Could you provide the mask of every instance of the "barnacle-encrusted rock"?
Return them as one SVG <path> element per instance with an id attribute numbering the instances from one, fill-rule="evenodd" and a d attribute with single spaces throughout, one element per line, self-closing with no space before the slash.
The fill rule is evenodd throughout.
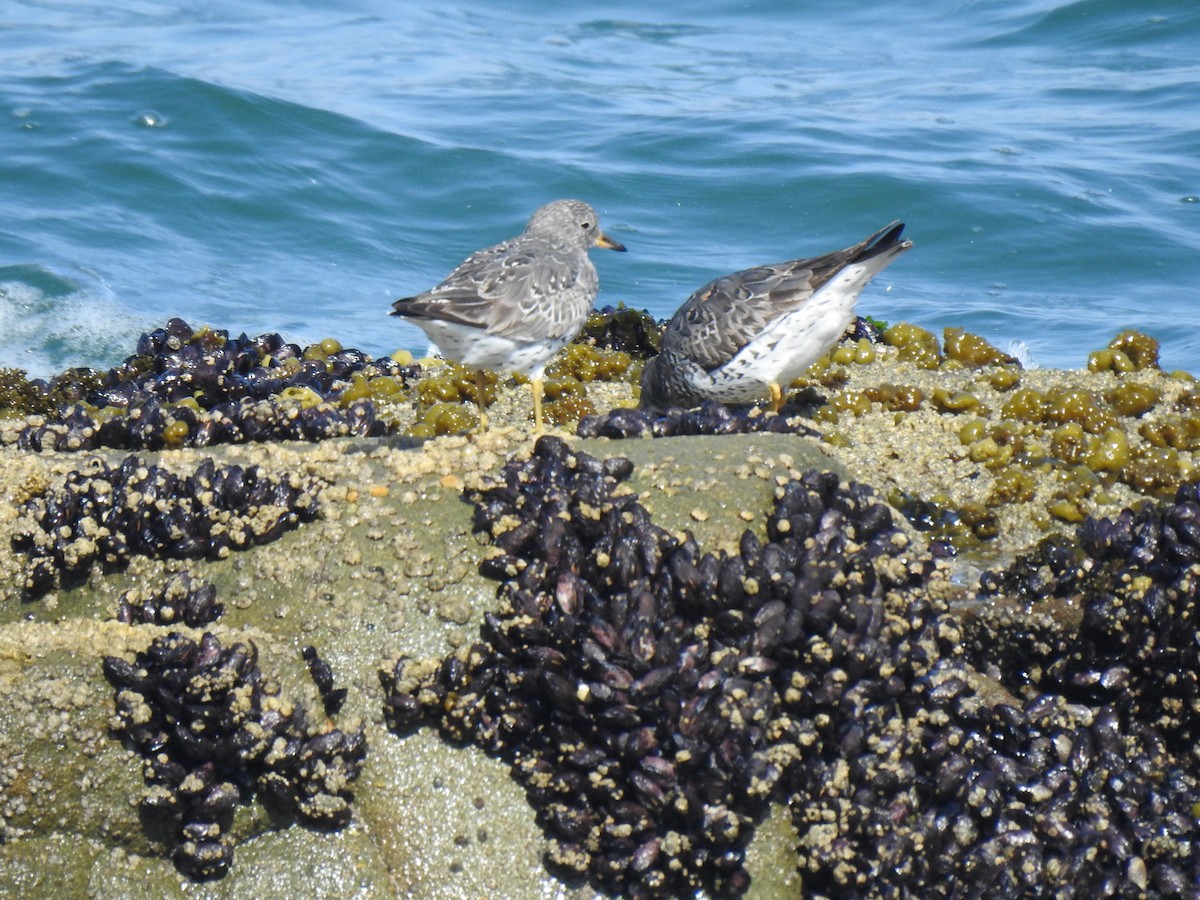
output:
<path id="1" fill-rule="evenodd" d="M 357 782 L 353 825 L 330 836 L 293 828 L 264 833 L 272 819 L 250 798 L 284 790 L 274 779 L 246 788 L 232 830 L 165 812 L 174 844 L 195 874 L 220 866 L 226 836 L 238 845 L 238 867 L 220 885 L 184 887 L 201 893 L 257 895 L 321 869 L 331 893 L 528 895 L 549 883 L 537 863 L 547 849 L 555 873 L 583 872 L 592 887 L 631 894 L 738 892 L 738 853 L 764 896 L 1187 896 L 1198 888 L 1189 511 L 1139 506 L 1134 492 L 1173 497 L 1180 481 L 1195 477 L 1198 394 L 1184 376 L 1116 357 L 1103 372 L 1071 373 L 955 358 L 949 341 L 936 369 L 896 361 L 898 349 L 844 344 L 834 364 L 811 374 L 798 409 L 845 403 L 821 447 L 785 436 L 624 442 L 638 464 L 635 485 L 653 522 L 672 528 L 659 562 L 686 559 L 717 583 L 711 598 L 669 588 L 639 564 L 633 576 L 652 585 L 653 606 L 686 623 L 674 666 L 618 664 L 622 672 L 595 665 L 580 653 L 562 663 L 548 651 L 559 577 L 592 594 L 588 623 L 630 621 L 635 587 L 525 544 L 529 506 L 557 541 L 549 506 L 527 497 L 563 491 L 572 533 L 600 507 L 575 502 L 596 477 L 578 463 L 571 486 L 526 467 L 516 505 L 487 534 L 503 599 L 545 584 L 535 615 L 489 601 L 495 589 L 465 570 L 474 567 L 467 507 L 451 498 L 499 456 L 529 450 L 521 445 L 512 385 L 501 385 L 489 434 L 429 442 L 347 440 L 318 446 L 223 447 L 217 463 L 322 475 L 336 486 L 322 497 L 328 516 L 284 543 L 210 563 L 189 563 L 189 573 L 213 579 L 228 606 L 232 642 L 253 637 L 290 693 L 315 694 L 300 654 L 315 643 L 347 686 L 402 649 L 416 658 L 388 667 L 390 720 L 398 728 L 436 721 L 445 736 L 487 745 L 488 714 L 513 741 L 492 751 L 445 747 L 433 729 L 399 740 L 370 732 L 374 767 Z M 116 652 L 131 661 L 159 627 L 93 620 L 107 616 L 126 587 L 129 621 L 150 596 L 176 597 L 165 584 L 178 563 L 137 559 L 127 570 L 20 605 L 25 558 L 1 558 L 9 588 L 0 673 L 8 701 L 0 730 L 0 894 L 171 892 L 180 884 L 156 844 L 163 832 L 145 830 L 127 800 L 140 792 L 127 752 L 103 732 L 112 691 L 77 661 Z M 932 550 L 990 540 L 1001 554 L 1076 521 L 1095 533 L 1056 536 L 975 597 L 967 578 L 948 585 L 922 548 L 904 541 L 863 565 L 855 500 L 848 522 L 841 507 L 865 489 L 796 472 L 821 463 L 823 450 L 887 495 L 921 499 L 901 505 L 920 522 L 947 515 L 947 534 Z M 14 504 L 0 505 L 0 524 L 16 532 L 28 499 L 52 495 L 70 466 L 89 476 L 92 455 L 4 450 Z M 674 770 L 677 798 L 697 773 L 744 794 L 696 821 L 638 800 Z M 577 352 L 555 388 L 572 417 L 590 400 L 600 409 L 629 395 L 626 383 L 578 390 L 600 356 Z M 401 377 L 353 373 L 336 403 L 417 397 Z M 570 766 L 548 736 L 569 726 L 617 766 L 576 754 Z M 616 709 L 556 705 L 581 688 L 626 692 Z M 647 530 L 643 515 L 622 506 L 608 554 Z M 271 396 L 303 413 L 320 389 L 296 383 Z M 706 679 L 709 701 L 671 719 L 671 702 Z M 723 735 L 702 764 L 675 756 L 707 731 Z M 970 413 L 940 412 L 933 391 L 979 399 Z M 187 475 L 203 455 L 181 447 L 159 463 Z M 327 361 L 341 350 L 315 344 L 283 368 Z M 592 799 L 611 786 L 649 812 Z M 648 633 L 660 648 L 680 625 L 655 621 Z M 331 673 L 314 661 L 312 681 L 338 695 Z M 469 697 L 488 672 L 498 674 L 484 691 L 483 714 Z M 66 385 L 60 403 L 101 409 Z M 504 646 L 476 624 L 491 609 Z M 1 440 L 13 443 L 19 426 L 0 412 Z M 756 768 L 727 780 L 722 758 Z M 702 644 L 709 655 L 689 663 L 683 649 Z M 188 425 L 169 423 L 166 448 Z M 640 725 L 619 726 L 633 706 Z"/>
<path id="2" fill-rule="evenodd" d="M 255 793 L 274 809 L 318 827 L 339 829 L 351 819 L 351 785 L 358 777 L 367 749 L 363 730 L 351 733 L 310 723 L 305 711 L 285 700 L 258 669 L 255 644 L 234 643 L 225 648 L 211 632 L 196 641 L 177 631 L 157 639 L 131 663 L 119 656 L 104 657 L 104 674 L 117 690 L 112 728 L 145 757 L 148 788 L 140 803 L 144 816 L 167 823 L 177 839 L 171 855 L 181 873 L 202 880 L 225 875 L 233 861 L 234 845 L 229 831 L 235 807 Z"/>

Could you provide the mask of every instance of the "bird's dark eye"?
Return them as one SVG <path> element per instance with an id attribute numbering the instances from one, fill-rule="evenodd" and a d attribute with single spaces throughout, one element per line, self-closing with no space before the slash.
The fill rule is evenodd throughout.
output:
<path id="1" fill-rule="evenodd" d="M 590 222 L 584 222 L 580 224 L 583 230 L 588 230 L 592 227 Z"/>

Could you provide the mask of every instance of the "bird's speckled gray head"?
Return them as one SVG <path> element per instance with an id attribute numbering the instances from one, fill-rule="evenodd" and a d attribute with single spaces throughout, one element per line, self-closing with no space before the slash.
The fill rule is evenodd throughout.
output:
<path id="1" fill-rule="evenodd" d="M 533 213 L 525 229 L 525 234 L 540 236 L 557 243 L 564 243 L 586 249 L 595 246 L 624 251 L 624 247 L 604 234 L 600 228 L 596 211 L 587 203 L 577 200 L 558 200 L 542 206 Z"/>

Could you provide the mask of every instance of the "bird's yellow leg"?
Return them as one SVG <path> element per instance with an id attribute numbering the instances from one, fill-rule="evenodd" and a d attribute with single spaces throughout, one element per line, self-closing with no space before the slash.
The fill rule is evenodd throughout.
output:
<path id="1" fill-rule="evenodd" d="M 539 436 L 544 433 L 542 414 L 543 382 L 542 378 L 535 378 L 530 380 L 533 393 L 533 403 L 535 423 L 534 434 Z"/>
<path id="2" fill-rule="evenodd" d="M 769 387 L 770 393 L 770 402 L 772 411 L 778 413 L 782 406 L 783 402 L 783 395 L 782 390 L 779 384 L 775 382 L 771 382 Z"/>
<path id="3" fill-rule="evenodd" d="M 475 373 L 476 397 L 479 416 L 479 431 L 483 432 L 488 430 L 488 423 L 484 397 L 485 381 L 483 370 L 477 369 Z"/>

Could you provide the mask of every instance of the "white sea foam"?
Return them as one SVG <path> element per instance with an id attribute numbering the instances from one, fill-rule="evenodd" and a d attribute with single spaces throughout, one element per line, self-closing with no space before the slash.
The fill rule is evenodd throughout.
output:
<path id="1" fill-rule="evenodd" d="M 125 309 L 114 293 L 95 276 L 85 272 L 62 273 L 36 265 L 0 268 L 0 367 L 22 368 L 32 377 L 47 377 L 68 366 L 83 364 L 98 368 L 111 365 L 132 351 L 137 335 L 151 327 L 144 319 Z"/>

